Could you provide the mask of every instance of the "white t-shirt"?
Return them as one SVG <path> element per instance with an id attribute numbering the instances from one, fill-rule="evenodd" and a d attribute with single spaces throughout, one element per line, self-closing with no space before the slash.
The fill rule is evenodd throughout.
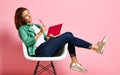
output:
<path id="1" fill-rule="evenodd" d="M 36 47 L 37 47 L 41 44 L 45 42 L 44 35 L 45 34 L 41 34 L 37 40 L 36 41 Z M 34 25 L 30 28 L 33 28 L 36 34 L 41 30 L 42 29 L 40 29 L 36 26 Z"/>

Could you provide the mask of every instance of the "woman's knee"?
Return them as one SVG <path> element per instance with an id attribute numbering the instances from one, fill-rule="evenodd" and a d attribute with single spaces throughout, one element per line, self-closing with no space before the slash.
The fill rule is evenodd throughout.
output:
<path id="1" fill-rule="evenodd" d="M 73 36 L 72 32 L 66 32 L 65 34 L 68 36 Z"/>

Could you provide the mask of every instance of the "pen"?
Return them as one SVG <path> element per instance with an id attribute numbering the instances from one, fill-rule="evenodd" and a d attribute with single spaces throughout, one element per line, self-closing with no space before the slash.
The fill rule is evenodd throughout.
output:
<path id="1" fill-rule="evenodd" d="M 44 26 L 43 22 L 41 22 L 43 21 L 39 19 L 40 23 Z"/>

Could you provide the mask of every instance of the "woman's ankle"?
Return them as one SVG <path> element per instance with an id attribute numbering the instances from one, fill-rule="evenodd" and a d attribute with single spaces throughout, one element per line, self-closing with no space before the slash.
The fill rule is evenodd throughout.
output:
<path id="1" fill-rule="evenodd" d="M 80 62 L 78 62 L 71 62 L 71 64 L 76 64 Z"/>
<path id="2" fill-rule="evenodd" d="M 91 48 L 92 50 L 97 51 L 98 49 L 98 45 L 96 44 L 92 44 Z"/>
<path id="3" fill-rule="evenodd" d="M 72 57 L 71 58 L 71 64 L 74 63 L 78 63 L 78 61 L 76 57 L 76 56 Z"/>

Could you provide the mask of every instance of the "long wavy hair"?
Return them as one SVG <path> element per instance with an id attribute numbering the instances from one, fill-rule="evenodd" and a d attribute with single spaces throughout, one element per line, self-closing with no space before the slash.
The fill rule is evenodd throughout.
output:
<path id="1" fill-rule="evenodd" d="M 27 23 L 23 21 L 22 15 L 23 11 L 28 10 L 27 8 L 23 7 L 19 7 L 16 11 L 15 13 L 14 20 L 17 31 L 19 28 L 20 27 L 26 24 Z"/>

